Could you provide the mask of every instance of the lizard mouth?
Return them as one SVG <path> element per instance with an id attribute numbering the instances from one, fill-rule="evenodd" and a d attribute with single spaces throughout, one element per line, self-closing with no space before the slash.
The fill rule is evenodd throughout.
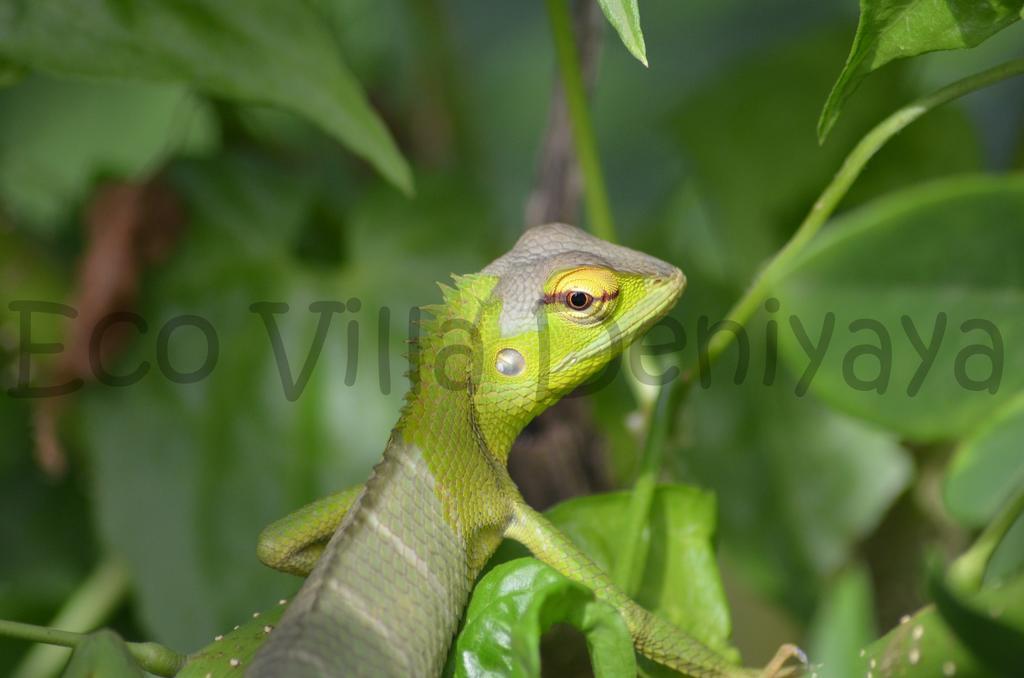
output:
<path id="1" fill-rule="evenodd" d="M 607 353 L 610 357 L 620 352 L 672 308 L 685 289 L 687 280 L 680 269 L 675 268 L 671 274 L 652 278 L 648 284 L 647 293 L 639 302 L 616 322 L 609 324 L 604 331 L 590 344 L 580 351 L 566 357 L 552 367 L 552 373 L 558 373 L 602 353 Z"/>

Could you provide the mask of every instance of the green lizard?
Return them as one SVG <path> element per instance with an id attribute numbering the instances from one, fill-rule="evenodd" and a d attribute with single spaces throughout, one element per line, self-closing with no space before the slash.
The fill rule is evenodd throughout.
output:
<path id="1" fill-rule="evenodd" d="M 734 666 L 691 637 L 634 603 L 571 541 L 525 503 L 505 468 L 514 438 L 531 419 L 596 372 L 673 306 L 686 285 L 680 269 L 643 253 L 602 241 L 571 226 L 555 224 L 528 229 L 512 250 L 474 275 L 455 277 L 455 288 L 443 288 L 444 304 L 424 308 L 432 317 L 423 323 L 410 370 L 412 386 L 381 460 L 366 485 L 321 500 L 268 527 L 260 537 L 259 558 L 276 569 L 309 577 L 246 672 L 251 678 L 334 676 L 438 676 L 474 580 L 503 538 L 516 539 L 556 571 L 587 586 L 621 612 L 639 653 L 689 675 L 703 677 L 759 675 Z M 797 649 L 785 645 L 763 674 L 776 675 Z"/>

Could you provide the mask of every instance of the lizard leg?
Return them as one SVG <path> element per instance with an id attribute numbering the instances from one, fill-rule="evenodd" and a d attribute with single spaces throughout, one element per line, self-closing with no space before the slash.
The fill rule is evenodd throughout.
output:
<path id="1" fill-rule="evenodd" d="M 342 521 L 346 513 L 363 490 L 363 486 L 359 485 L 317 500 L 309 504 L 266 527 L 259 535 L 257 549 L 258 558 L 271 568 L 300 576 L 307 576 L 320 557 L 327 543 Z"/>
<path id="2" fill-rule="evenodd" d="M 803 656 L 792 646 L 783 649 L 764 672 L 753 671 L 732 665 L 725 658 L 662 618 L 654 615 L 637 604 L 612 582 L 611 578 L 603 571 L 565 535 L 540 514 L 521 501 L 514 503 L 513 517 L 505 535 L 522 543 L 538 558 L 565 576 L 593 590 L 597 597 L 608 602 L 618 609 L 631 633 L 637 651 L 655 661 L 695 678 L 720 678 L 744 676 L 789 676 L 789 671 L 782 666 L 790 656 Z"/>

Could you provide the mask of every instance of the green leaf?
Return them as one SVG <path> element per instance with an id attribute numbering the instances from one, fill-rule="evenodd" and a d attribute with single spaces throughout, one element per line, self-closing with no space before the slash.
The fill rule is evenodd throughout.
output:
<path id="1" fill-rule="evenodd" d="M 946 506 L 957 519 L 970 527 L 980 527 L 993 518 L 997 511 L 1019 488 L 1024 487 L 1024 456 L 1021 449 L 1021 442 L 1024 438 L 1024 396 L 1020 396 L 995 414 L 960 444 L 947 470 L 944 486 L 944 498 Z"/>
<path id="2" fill-rule="evenodd" d="M 1024 516 L 1020 516 L 1015 522 L 997 546 L 987 563 L 984 575 L 984 582 L 996 582 L 1010 579 L 1014 574 L 1018 574 L 1024 567 Z"/>
<path id="3" fill-rule="evenodd" d="M 823 328 L 835 325 L 819 370 L 805 376 L 811 390 L 837 408 L 919 441 L 965 436 L 1024 387 L 1024 354 L 1013 348 L 1024 342 L 1024 273 L 1018 254 L 1024 250 L 1024 176 L 992 177 L 977 176 L 945 180 L 891 195 L 843 218 L 811 245 L 789 271 L 781 272 L 774 291 L 781 303 L 779 340 L 783 357 L 796 374 L 804 374 L 810 362 L 805 344 L 822 345 Z M 799 323 L 806 336 L 802 345 L 793 323 Z"/>
<path id="4" fill-rule="evenodd" d="M 634 675 L 636 668 L 632 639 L 623 619 L 611 605 L 596 599 L 592 591 L 569 580 L 546 565 L 531 558 L 523 558 L 499 565 L 486 574 L 475 587 L 454 650 L 455 676 L 509 675 L 514 676 L 541 676 L 540 639 L 544 631 L 557 622 L 566 622 L 582 631 L 587 641 L 595 675 L 608 677 Z"/>
<path id="5" fill-rule="evenodd" d="M 251 617 L 249 621 L 238 626 L 228 633 L 217 636 L 213 642 L 190 656 L 187 662 L 175 678 L 241 678 L 255 654 L 279 621 L 285 609 L 285 604 L 280 604 Z"/>
<path id="6" fill-rule="evenodd" d="M 19 225 L 50 233 L 81 206 L 97 178 L 131 179 L 144 177 L 158 170 L 172 155 L 205 154 L 217 146 L 219 130 L 211 107 L 183 86 L 163 83 L 79 82 L 34 76 L 0 92 L 0 179 L 0 199 Z"/>
<path id="7" fill-rule="evenodd" d="M 913 614 L 903 617 L 899 624 L 859 653 L 860 675 L 872 670 L 874 675 L 898 675 L 910 678 L 931 678 L 935 676 L 966 676 L 991 677 L 1011 675 L 1014 671 L 999 671 L 985 665 L 976 651 L 985 652 L 987 662 L 993 649 L 1001 658 L 1012 652 L 1020 653 L 1020 643 L 993 647 L 990 641 L 996 639 L 978 635 L 990 632 L 1018 637 L 1024 626 L 1024 576 L 985 588 L 973 594 L 955 596 L 943 586 L 932 586 L 932 593 L 941 598 L 940 605 L 929 605 Z"/>
<path id="8" fill-rule="evenodd" d="M 648 553 L 636 600 L 643 606 L 659 614 L 711 647 L 728 656 L 737 657 L 729 642 L 731 627 L 728 608 L 718 571 L 714 547 L 717 508 L 714 495 L 695 487 L 673 485 L 656 488 L 648 528 L 644 531 L 643 540 Z M 621 548 L 621 536 L 627 527 L 629 492 L 612 492 L 573 499 L 553 507 L 545 514 L 600 566 L 610 573 L 615 569 Z"/>
<path id="9" fill-rule="evenodd" d="M 1021 664 L 1022 636 L 1024 632 L 1024 576 L 996 580 L 971 593 L 957 587 L 933 565 L 929 577 L 929 594 L 936 602 L 901 618 L 898 625 L 857 653 L 857 675 L 897 675 L 912 678 L 930 678 L 934 676 L 974 676 L 984 678 L 1014 675 Z"/>
<path id="10" fill-rule="evenodd" d="M 725 656 L 738 661 L 738 654 L 729 641 L 731 630 L 728 606 L 717 567 L 714 544 L 716 502 L 712 494 L 695 487 L 680 485 L 659 486 L 655 491 L 649 524 L 643 535 L 648 554 L 636 599 L 639 604 L 665 618 Z M 621 553 L 622 535 L 626 527 L 630 492 L 613 492 L 567 500 L 547 511 L 546 516 L 606 572 L 612 573 Z M 491 562 L 501 562 L 528 553 L 524 548 L 513 542 L 505 542 Z"/>
<path id="11" fill-rule="evenodd" d="M 944 621 L 934 606 L 929 605 L 916 613 L 905 617 L 901 623 L 879 639 L 867 646 L 859 659 L 860 674 L 864 676 L 869 669 L 873 674 L 906 676 L 910 678 L 933 678 L 937 676 L 970 676 L 980 678 L 996 678 L 994 674 L 985 670 L 976 657 L 959 642 L 955 634 Z"/>
<path id="12" fill-rule="evenodd" d="M 929 592 L 942 619 L 949 626 L 964 645 L 989 668 L 994 670 L 997 675 L 1011 675 L 1024 665 L 1024 630 L 1020 626 L 1024 618 L 1024 609 L 1021 605 L 1020 588 L 1016 589 L 1018 596 L 1014 601 L 1011 591 L 1004 591 L 1000 605 L 1013 605 L 1014 609 L 1009 615 L 1003 612 L 995 613 L 982 607 L 958 590 L 952 582 L 947 582 L 940 568 L 933 566 L 929 578 Z M 1003 587 L 992 587 L 997 590 Z"/>
<path id="13" fill-rule="evenodd" d="M 860 20 L 847 61 L 826 102 L 818 123 L 818 139 L 823 142 L 836 121 L 845 102 L 869 73 L 894 60 L 939 50 L 961 49 L 975 46 L 1020 18 L 1024 2 L 1019 0 L 861 0 Z"/>
<path id="14" fill-rule="evenodd" d="M 811 665 L 827 667 L 828 675 L 837 678 L 861 678 L 864 674 L 859 656 L 860 649 L 875 638 L 873 598 L 869 573 L 865 568 L 858 566 L 844 571 L 827 589 L 817 610 L 809 631 L 810 639 L 807 647 Z"/>
<path id="15" fill-rule="evenodd" d="M 623 43 L 633 56 L 639 60 L 644 66 L 648 65 L 645 43 L 640 24 L 637 0 L 598 0 L 599 4 L 607 19 L 618 33 Z"/>
<path id="16" fill-rule="evenodd" d="M 413 190 L 410 169 L 347 66 L 325 20 L 304 1 L 254 0 L 243 5 L 227 0 L 177 0 L 155 3 L 138 0 L 57 0 L 43 3 L 6 3 L 0 13 L 0 54 L 13 62 L 59 74 L 111 78 L 144 79 L 183 82 L 216 96 L 281 107 L 311 119 L 376 168 L 387 179 L 408 194 Z"/>
<path id="17" fill-rule="evenodd" d="M 73 653 L 70 661 L 64 673 L 64 678 L 143 678 L 144 673 L 129 650 L 127 645 L 115 632 L 108 630 L 101 630 L 84 637 Z"/>

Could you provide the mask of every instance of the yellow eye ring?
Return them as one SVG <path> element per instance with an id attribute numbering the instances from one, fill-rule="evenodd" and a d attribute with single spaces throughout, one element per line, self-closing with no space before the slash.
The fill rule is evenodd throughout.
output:
<path id="1" fill-rule="evenodd" d="M 587 324 L 599 322 L 613 310 L 619 291 L 618 281 L 613 272 L 605 268 L 591 266 L 571 269 L 559 273 L 552 277 L 545 289 L 544 303 L 559 307 L 563 315 L 576 322 Z"/>

